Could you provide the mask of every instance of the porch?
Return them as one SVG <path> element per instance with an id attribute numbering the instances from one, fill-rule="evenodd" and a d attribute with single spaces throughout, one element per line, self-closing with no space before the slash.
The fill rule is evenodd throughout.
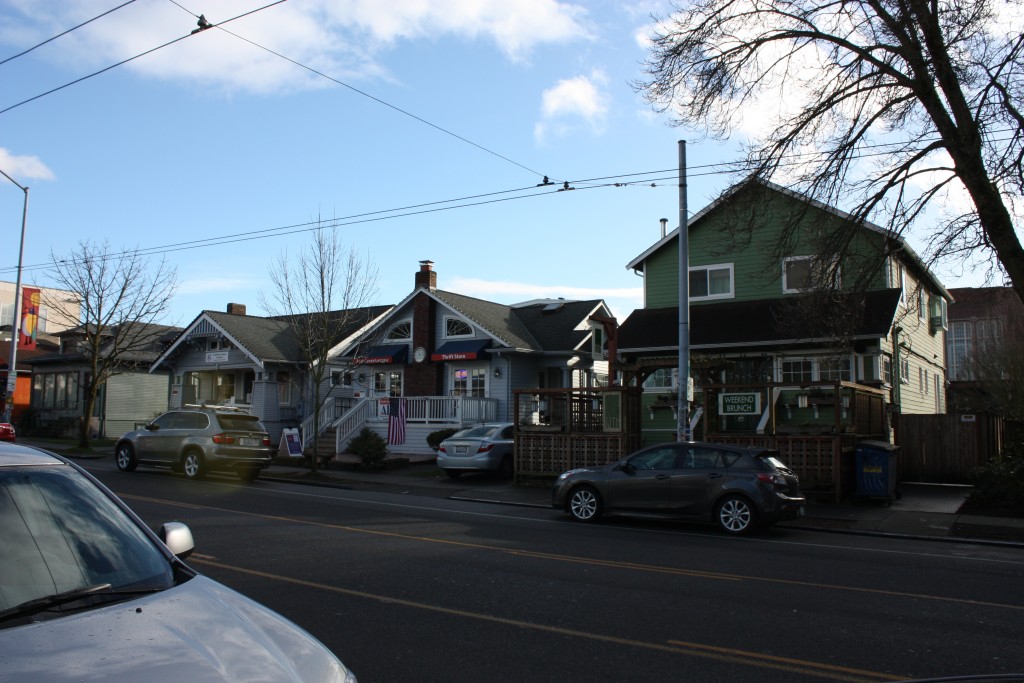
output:
<path id="1" fill-rule="evenodd" d="M 396 452 L 415 454 L 434 454 L 425 440 L 428 433 L 446 428 L 460 428 L 468 424 L 499 421 L 497 399 L 457 396 L 422 396 L 418 397 L 400 397 L 404 405 L 405 443 L 390 448 Z M 385 437 L 394 406 L 392 397 L 363 397 L 350 404 L 331 399 L 321 407 L 318 422 L 321 436 L 330 434 L 334 454 L 343 453 L 348 442 L 365 426 Z M 300 424 L 303 451 L 312 445 L 315 432 L 314 418 L 311 414 Z"/>

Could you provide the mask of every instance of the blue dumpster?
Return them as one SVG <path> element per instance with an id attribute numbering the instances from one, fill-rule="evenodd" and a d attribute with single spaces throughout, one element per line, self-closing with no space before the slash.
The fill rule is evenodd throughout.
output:
<path id="1" fill-rule="evenodd" d="M 881 498 L 891 503 L 892 499 L 898 496 L 896 489 L 896 458 L 899 448 L 886 442 L 876 441 L 863 441 L 856 444 L 855 452 L 855 495 L 860 497 Z"/>

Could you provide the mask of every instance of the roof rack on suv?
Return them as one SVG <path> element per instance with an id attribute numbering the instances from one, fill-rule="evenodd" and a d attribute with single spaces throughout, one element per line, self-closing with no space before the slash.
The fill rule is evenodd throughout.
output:
<path id="1" fill-rule="evenodd" d="M 224 412 L 232 412 L 249 414 L 251 411 L 246 407 L 226 405 L 211 404 L 207 404 L 185 404 L 181 407 L 188 409 L 202 409 L 219 411 Z"/>

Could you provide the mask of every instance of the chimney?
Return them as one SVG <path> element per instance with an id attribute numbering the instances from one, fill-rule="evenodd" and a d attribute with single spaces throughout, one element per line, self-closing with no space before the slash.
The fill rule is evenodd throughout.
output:
<path id="1" fill-rule="evenodd" d="M 660 218 L 661 230 L 661 238 L 665 238 L 667 233 L 667 228 L 668 218 Z"/>
<path id="2" fill-rule="evenodd" d="M 428 260 L 423 260 L 419 262 L 420 268 L 415 277 L 415 288 L 424 287 L 432 291 L 437 289 L 437 274 L 432 269 L 433 262 Z"/>
<path id="3" fill-rule="evenodd" d="M 246 305 L 242 304 L 234 303 L 227 303 L 226 313 L 233 315 L 246 315 Z"/>

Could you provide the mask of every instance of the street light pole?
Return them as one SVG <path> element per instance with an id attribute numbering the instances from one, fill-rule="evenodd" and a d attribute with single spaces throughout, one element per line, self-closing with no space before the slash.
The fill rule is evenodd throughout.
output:
<path id="1" fill-rule="evenodd" d="M 3 417 L 3 421 L 10 423 L 17 380 L 17 373 L 16 366 L 20 327 L 21 309 L 21 285 L 29 192 L 29 188 L 20 184 L 5 172 L 0 170 L 1 174 L 22 190 L 24 194 L 23 213 L 21 229 L 19 253 L 14 297 L 11 344 L 9 358 L 5 406 Z"/>

